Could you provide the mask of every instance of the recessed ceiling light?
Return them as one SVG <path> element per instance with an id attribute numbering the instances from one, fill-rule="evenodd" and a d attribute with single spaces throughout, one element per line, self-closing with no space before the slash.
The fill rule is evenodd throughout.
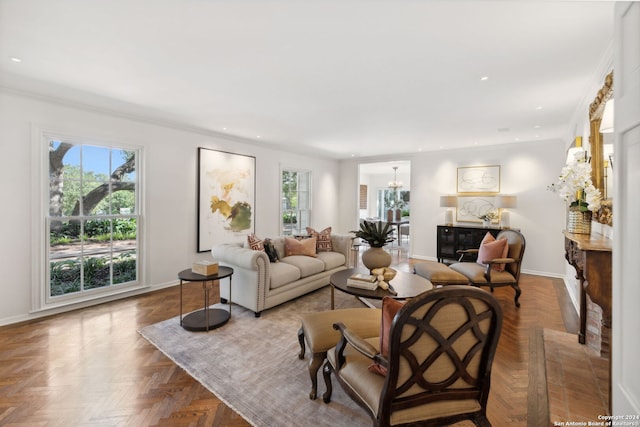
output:
<path id="1" fill-rule="evenodd" d="M 13 62 L 18 63 L 22 62 L 22 59 L 18 57 L 10 57 L 10 60 Z"/>
<path id="2" fill-rule="evenodd" d="M 228 129 L 225 127 L 221 128 L 226 131 Z"/>
<path id="3" fill-rule="evenodd" d="M 533 127 L 534 129 L 538 129 L 542 126 L 538 125 L 534 125 Z"/>
<path id="4" fill-rule="evenodd" d="M 489 79 L 489 77 L 487 76 L 483 76 L 479 79 L 482 81 L 485 81 Z"/>
<path id="5" fill-rule="evenodd" d="M 259 135 L 257 135 L 256 138 L 258 138 L 258 139 L 262 137 Z"/>
<path id="6" fill-rule="evenodd" d="M 513 140 L 517 141 L 520 141 L 520 138 L 517 137 Z"/>
<path id="7" fill-rule="evenodd" d="M 538 106 L 534 109 L 538 110 L 542 110 L 544 108 L 542 106 Z"/>

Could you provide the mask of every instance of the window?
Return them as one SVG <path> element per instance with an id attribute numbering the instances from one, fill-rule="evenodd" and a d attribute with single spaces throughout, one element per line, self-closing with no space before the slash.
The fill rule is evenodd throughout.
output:
<path id="1" fill-rule="evenodd" d="M 46 217 L 47 251 L 47 264 L 45 300 L 47 304 L 70 300 L 86 299 L 94 295 L 103 295 L 138 283 L 140 267 L 138 262 L 139 184 L 137 169 L 139 162 L 139 149 L 92 145 L 77 141 L 45 135 L 48 148 L 48 199 Z"/>
<path id="2" fill-rule="evenodd" d="M 282 206 L 281 227 L 283 235 L 289 235 L 302 234 L 310 224 L 311 202 L 311 172 L 307 171 L 288 169 L 283 169 L 281 173 L 281 194 Z"/>

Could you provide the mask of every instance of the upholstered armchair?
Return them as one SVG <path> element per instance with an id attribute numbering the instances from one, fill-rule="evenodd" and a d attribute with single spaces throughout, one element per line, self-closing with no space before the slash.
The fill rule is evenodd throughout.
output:
<path id="1" fill-rule="evenodd" d="M 466 276 L 472 286 L 489 286 L 492 292 L 494 287 L 511 286 L 515 291 L 514 301 L 516 306 L 520 306 L 519 299 L 521 292 L 519 281 L 521 266 L 526 244 L 524 236 L 516 230 L 507 229 L 499 232 L 495 239 L 488 233 L 482 241 L 480 248 L 463 250 L 459 251 L 461 261 L 466 254 L 477 254 L 477 261 L 461 262 L 450 265 L 451 269 Z"/>
<path id="2" fill-rule="evenodd" d="M 338 344 L 327 352 L 327 360 L 322 371 L 327 388 L 323 398 L 328 404 L 332 394 L 332 373 L 349 397 L 366 410 L 373 420 L 373 426 L 433 425 L 438 426 L 468 420 L 479 426 L 491 426 L 485 413 L 490 386 L 491 368 L 502 325 L 502 309 L 493 295 L 480 289 L 468 286 L 453 285 L 425 292 L 402 305 L 394 316 L 392 306 L 399 303 L 389 298 L 383 299 L 382 330 L 379 344 L 360 337 L 341 323 L 333 325 L 342 334 Z"/>

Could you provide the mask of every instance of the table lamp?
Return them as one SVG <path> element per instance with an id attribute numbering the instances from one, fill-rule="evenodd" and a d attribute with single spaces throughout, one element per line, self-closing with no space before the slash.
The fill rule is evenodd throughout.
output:
<path id="1" fill-rule="evenodd" d="M 500 210 L 500 228 L 510 228 L 510 213 L 505 209 L 510 208 L 514 208 L 517 206 L 516 201 L 516 195 L 498 195 L 495 199 L 495 207 Z"/>
<path id="2" fill-rule="evenodd" d="M 445 219 L 444 224 L 449 226 L 453 225 L 453 208 L 457 207 L 457 196 L 448 195 L 446 196 L 440 196 L 440 207 L 444 207 L 448 208 L 445 213 Z"/>

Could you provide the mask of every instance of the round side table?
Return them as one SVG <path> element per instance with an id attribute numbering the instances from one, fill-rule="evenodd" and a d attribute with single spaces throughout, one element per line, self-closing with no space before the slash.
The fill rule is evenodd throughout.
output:
<path id="1" fill-rule="evenodd" d="M 231 316 L 231 277 L 233 274 L 233 269 L 229 267 L 220 266 L 217 274 L 210 275 L 206 276 L 194 273 L 189 268 L 177 273 L 180 280 L 180 325 L 185 329 L 191 331 L 207 331 L 221 326 L 228 322 Z M 190 313 L 183 317 L 183 284 L 186 282 L 201 282 L 204 293 L 204 309 Z M 209 307 L 209 292 L 211 288 L 223 278 L 229 278 L 229 310 Z"/>

